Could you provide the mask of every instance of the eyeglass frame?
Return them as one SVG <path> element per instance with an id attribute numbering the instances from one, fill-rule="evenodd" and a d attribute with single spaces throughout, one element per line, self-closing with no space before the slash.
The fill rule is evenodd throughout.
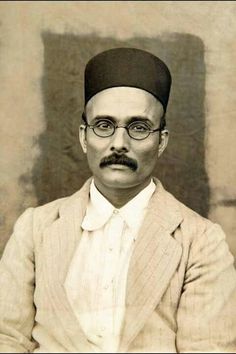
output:
<path id="1" fill-rule="evenodd" d="M 152 133 L 159 131 L 165 130 L 165 117 L 163 116 L 161 120 L 162 120 L 160 127 L 155 129 L 149 129 L 148 131 L 148 135 L 143 138 L 139 139 L 137 139 L 131 136 L 129 131 L 129 127 L 133 122 L 128 125 L 123 126 L 117 125 L 116 125 L 111 121 L 114 127 L 113 133 L 107 136 L 101 136 L 96 133 L 94 129 L 95 128 L 95 124 L 88 124 L 87 119 L 87 118 L 84 112 L 82 114 L 82 118 L 84 122 L 86 127 L 88 127 L 93 130 L 94 134 L 99 137 L 103 138 L 107 138 L 113 136 L 118 128 L 124 128 L 127 132 L 128 136 L 132 139 L 139 141 L 139 140 L 143 140 L 147 139 L 150 135 Z"/>

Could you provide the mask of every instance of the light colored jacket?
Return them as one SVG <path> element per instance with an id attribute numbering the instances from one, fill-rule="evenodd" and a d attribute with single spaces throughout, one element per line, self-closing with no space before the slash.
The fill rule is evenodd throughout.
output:
<path id="1" fill-rule="evenodd" d="M 228 249 L 223 232 L 219 226 L 200 216 L 179 202 L 162 187 L 161 183 L 156 180 L 157 188 L 152 197 L 133 252 L 128 273 L 125 322 L 122 330 L 119 352 L 236 352 L 236 274 L 233 264 L 233 258 Z M 16 223 L 13 234 L 8 243 L 0 264 L 0 352 L 78 352 L 93 352 L 92 347 L 84 334 L 67 298 L 64 286 L 64 281 L 75 250 L 81 237 L 81 223 L 85 213 L 88 200 L 90 181 L 87 181 L 81 190 L 70 197 L 57 200 L 40 207 L 27 209 Z"/>

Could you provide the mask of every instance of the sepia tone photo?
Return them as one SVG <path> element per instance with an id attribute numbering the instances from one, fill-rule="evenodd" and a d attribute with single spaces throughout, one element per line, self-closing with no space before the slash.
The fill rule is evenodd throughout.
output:
<path id="1" fill-rule="evenodd" d="M 131 352 L 174 353 L 219 352 L 236 353 L 236 139 L 236 65 L 236 3 L 229 1 L 29 1 L 15 2 L 1 1 L 0 6 L 0 24 L 1 28 L 0 51 L 1 105 L 0 148 L 0 353 L 127 353 Z"/>

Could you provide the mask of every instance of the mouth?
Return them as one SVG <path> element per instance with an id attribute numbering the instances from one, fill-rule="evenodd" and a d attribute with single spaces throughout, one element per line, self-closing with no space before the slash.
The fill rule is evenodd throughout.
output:
<path id="1" fill-rule="evenodd" d="M 123 164 L 118 164 L 118 163 L 116 164 L 110 164 L 106 166 L 106 167 L 110 168 L 114 170 L 128 170 L 132 169 L 128 166 Z"/>

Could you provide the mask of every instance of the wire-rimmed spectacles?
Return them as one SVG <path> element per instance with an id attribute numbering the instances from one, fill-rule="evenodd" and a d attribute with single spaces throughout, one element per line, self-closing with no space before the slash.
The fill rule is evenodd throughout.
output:
<path id="1" fill-rule="evenodd" d="M 147 138 L 150 134 L 162 130 L 162 128 L 152 129 L 148 126 L 146 122 L 140 121 L 134 121 L 127 125 L 117 125 L 113 122 L 109 120 L 105 119 L 102 119 L 97 121 L 97 122 L 93 124 L 89 124 L 85 122 L 86 126 L 93 130 L 94 134 L 100 137 L 104 138 L 112 136 L 118 128 L 124 128 L 132 139 L 139 140 L 143 140 Z"/>

